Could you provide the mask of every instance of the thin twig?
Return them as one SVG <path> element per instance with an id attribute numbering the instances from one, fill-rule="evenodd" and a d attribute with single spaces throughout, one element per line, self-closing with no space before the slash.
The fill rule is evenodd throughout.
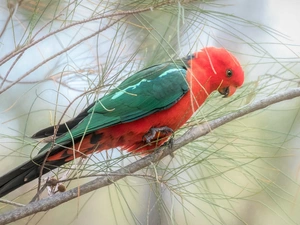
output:
<path id="1" fill-rule="evenodd" d="M 9 10 L 9 15 L 7 19 L 1 32 L 0 33 L 0 38 L 2 37 L 5 32 L 9 22 L 14 14 L 18 7 L 18 3 L 15 4 L 10 1 L 10 2 L 7 3 L 7 6 Z"/>
<path id="2" fill-rule="evenodd" d="M 0 91 L 0 94 L 4 92 L 13 86 L 26 77 L 37 69 L 41 67 L 42 65 L 55 58 L 69 50 L 83 42 L 91 38 L 104 31 L 118 22 L 124 18 L 125 16 L 117 19 L 113 22 L 107 25 L 103 28 L 80 40 L 59 52 L 55 54 L 38 64 L 30 70 L 28 71 L 20 77 L 15 81 L 8 86 L 4 88 Z"/>
<path id="3" fill-rule="evenodd" d="M 0 85 L 0 91 L 1 89 L 6 82 L 9 75 L 11 71 L 22 56 L 23 56 L 24 52 L 22 52 L 22 53 L 18 55 L 18 56 L 14 61 L 8 70 L 6 74 L 3 78 L 2 83 Z"/>
<path id="4" fill-rule="evenodd" d="M 19 207 L 23 207 L 26 206 L 26 205 L 11 201 L 3 199 L 0 199 L 0 202 L 6 204 Z"/>
<path id="5" fill-rule="evenodd" d="M 112 173 L 104 173 L 102 174 L 98 174 L 84 175 L 80 176 L 79 179 L 90 178 L 100 177 L 109 176 L 115 176 L 118 174 Z M 145 178 L 150 179 L 157 180 L 157 177 L 155 176 L 144 174 L 139 174 L 125 173 L 121 175 L 123 175 L 128 176 L 141 178 Z M 78 179 L 78 177 L 74 177 L 70 178 L 61 179 L 54 181 L 46 182 L 46 185 L 52 185 L 69 181 L 76 180 Z"/>
<path id="6" fill-rule="evenodd" d="M 110 18 L 118 16 L 126 17 L 127 16 L 144 12 L 149 11 L 151 11 L 156 8 L 161 7 L 171 3 L 168 1 L 157 4 L 156 6 L 148 7 L 140 9 L 126 11 L 122 11 L 114 13 L 102 15 L 97 17 L 87 19 L 76 22 L 73 23 L 67 26 L 61 28 L 49 33 L 46 35 L 35 41 L 31 40 L 26 46 L 21 46 L 23 47 L 19 49 L 9 53 L 0 59 L 0 66 L 2 65 L 12 58 L 31 47 L 51 36 L 70 28 L 74 26 L 80 25 L 85 23 L 94 21 L 106 18 Z"/>

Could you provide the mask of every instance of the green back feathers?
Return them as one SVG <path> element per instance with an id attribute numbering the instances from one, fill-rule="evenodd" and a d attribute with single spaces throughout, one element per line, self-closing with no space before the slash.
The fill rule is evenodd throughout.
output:
<path id="1" fill-rule="evenodd" d="M 182 61 L 170 62 L 150 67 L 142 70 L 134 74 L 125 80 L 115 89 L 98 100 L 71 121 L 78 121 L 78 124 L 72 127 L 69 131 L 57 138 L 55 142 L 60 145 L 63 145 L 70 142 L 75 139 L 92 132 L 107 127 L 137 120 L 151 114 L 170 107 L 176 103 L 189 89 L 186 79 L 186 65 Z M 50 143 L 40 150 L 43 151 L 49 148 Z"/>

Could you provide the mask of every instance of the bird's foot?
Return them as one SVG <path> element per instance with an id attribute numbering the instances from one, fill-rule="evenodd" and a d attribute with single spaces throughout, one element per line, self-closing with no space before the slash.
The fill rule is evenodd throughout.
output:
<path id="1" fill-rule="evenodd" d="M 168 134 L 172 134 L 175 132 L 172 129 L 166 126 L 162 127 L 154 128 L 156 127 L 154 127 L 149 130 L 148 133 L 147 133 L 143 136 L 143 140 L 148 144 L 152 144 L 151 143 L 158 135 L 158 139 L 160 137 L 160 133 L 161 133 L 165 136 L 170 135 Z"/>

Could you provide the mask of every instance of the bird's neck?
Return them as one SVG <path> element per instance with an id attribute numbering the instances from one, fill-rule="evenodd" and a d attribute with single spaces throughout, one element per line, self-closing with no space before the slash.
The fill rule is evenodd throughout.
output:
<path id="1" fill-rule="evenodd" d="M 213 78 L 214 74 L 214 72 L 211 68 L 211 66 L 207 59 L 207 57 L 200 57 L 200 60 L 199 58 L 195 59 L 193 59 L 192 63 L 189 65 L 190 67 L 187 74 L 187 82 L 189 83 L 191 95 L 191 100 L 193 104 L 193 108 L 195 108 L 195 111 L 203 104 L 206 99 L 211 93 L 217 89 L 217 87 L 214 87 L 213 83 L 211 82 Z"/>

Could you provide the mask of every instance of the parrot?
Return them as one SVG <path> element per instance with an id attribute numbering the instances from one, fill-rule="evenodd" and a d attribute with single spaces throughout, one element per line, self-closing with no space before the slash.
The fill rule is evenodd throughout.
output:
<path id="1" fill-rule="evenodd" d="M 31 138 L 53 138 L 39 152 L 36 156 L 0 177 L 0 197 L 4 196 L 25 184 L 71 161 L 79 157 L 85 157 L 93 153 L 116 148 L 135 154 L 149 154 L 159 147 L 168 142 L 176 130 L 183 126 L 201 106 L 212 92 L 217 91 L 224 97 L 232 96 L 244 81 L 244 72 L 241 65 L 235 56 L 224 48 L 210 47 L 205 47 L 199 51 L 177 60 L 172 60 L 145 68 L 128 77 L 115 88 L 97 100 L 81 112 L 74 118 L 62 124 L 43 129 L 34 134 Z"/>

